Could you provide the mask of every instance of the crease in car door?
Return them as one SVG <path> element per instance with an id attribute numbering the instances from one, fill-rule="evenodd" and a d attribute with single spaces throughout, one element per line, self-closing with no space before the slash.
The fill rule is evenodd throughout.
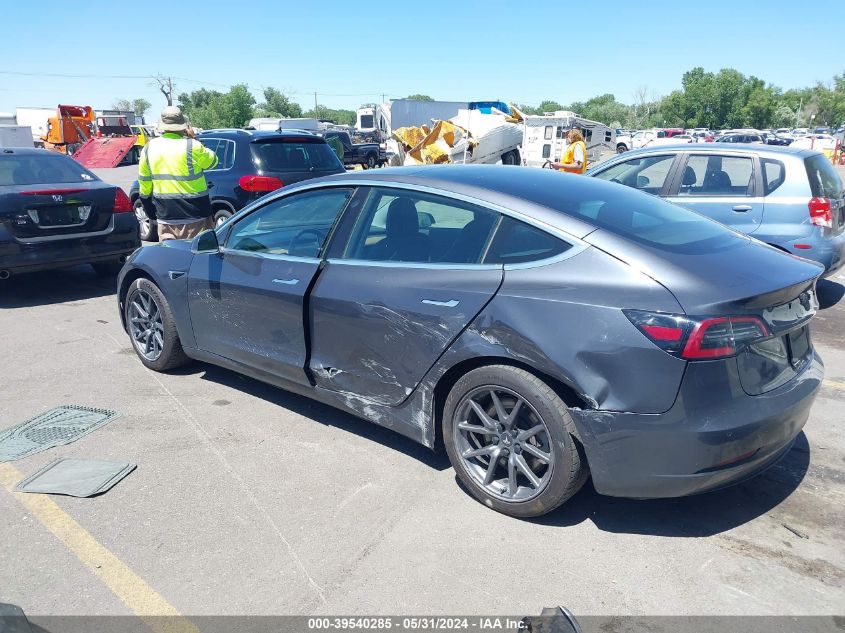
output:
<path id="1" fill-rule="evenodd" d="M 318 388 L 356 395 L 380 404 L 397 405 L 407 398 L 450 344 L 472 321 L 497 292 L 503 277 L 502 265 L 361 260 L 356 258 L 328 257 L 310 296 L 312 344 L 309 366 Z M 484 215 L 492 233 L 499 214 L 483 209 L 467 210 L 438 203 L 435 196 L 424 197 L 416 196 L 420 232 L 427 231 L 428 240 L 435 241 L 434 230 L 446 223 L 464 213 Z M 392 191 L 387 199 L 407 198 L 405 193 Z M 374 197 L 385 196 L 373 188 Z M 372 211 L 364 210 L 362 220 Z M 364 245 L 363 237 L 359 236 L 359 244 Z"/>
<path id="2" fill-rule="evenodd" d="M 319 252 L 337 217 L 351 196 L 351 189 L 336 188 L 303 193 L 280 199 L 241 220 L 231 230 L 225 247 L 218 253 L 198 253 L 193 260 L 189 275 L 189 303 L 193 328 L 198 348 L 219 355 L 242 364 L 300 384 L 311 384 L 305 368 L 307 353 L 303 313 L 306 293 L 320 266 Z M 310 217 L 308 209 L 302 210 L 310 203 L 318 217 Z"/>

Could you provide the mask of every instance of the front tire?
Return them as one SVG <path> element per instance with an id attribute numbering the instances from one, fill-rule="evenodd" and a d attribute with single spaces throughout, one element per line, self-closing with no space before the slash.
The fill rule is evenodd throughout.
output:
<path id="1" fill-rule="evenodd" d="M 616 150 L 617 154 L 621 154 L 629 150 L 628 149 L 624 144 L 618 144 Z"/>
<path id="2" fill-rule="evenodd" d="M 130 285 L 124 302 L 126 328 L 136 353 L 143 364 L 150 369 L 161 372 L 181 366 L 189 362 L 182 348 L 170 306 L 160 289 L 149 279 L 139 278 Z"/>
<path id="3" fill-rule="evenodd" d="M 444 443 L 450 460 L 459 478 L 475 498 L 494 510 L 516 517 L 536 517 L 552 511 L 573 496 L 587 479 L 588 471 L 576 440 L 574 424 L 565 404 L 552 388 L 528 371 L 505 365 L 491 365 L 472 370 L 456 382 L 445 403 L 442 424 Z"/>
<path id="4" fill-rule="evenodd" d="M 520 159 L 518 150 L 511 150 L 513 151 L 506 152 L 501 158 L 503 165 L 519 165 Z"/>
<path id="5" fill-rule="evenodd" d="M 377 166 L 378 160 L 376 154 L 367 154 L 366 161 L 364 167 L 366 169 L 373 169 Z"/>

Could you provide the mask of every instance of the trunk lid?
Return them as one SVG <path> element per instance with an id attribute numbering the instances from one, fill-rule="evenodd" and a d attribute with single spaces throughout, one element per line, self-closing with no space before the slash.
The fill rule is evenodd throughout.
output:
<path id="1" fill-rule="evenodd" d="M 24 240 L 38 238 L 99 232 L 107 229 L 110 223 L 115 202 L 116 186 L 99 181 L 83 183 L 45 183 L 0 187 L 0 220 L 14 238 Z"/>
<path id="2" fill-rule="evenodd" d="M 688 315 L 704 315 L 761 314 L 762 310 L 789 302 L 808 289 L 812 289 L 823 268 L 818 264 L 786 253 L 748 237 L 735 233 L 715 244 L 675 252 L 633 243 L 602 228 L 587 236 L 585 240 L 646 274 L 669 290 Z"/>

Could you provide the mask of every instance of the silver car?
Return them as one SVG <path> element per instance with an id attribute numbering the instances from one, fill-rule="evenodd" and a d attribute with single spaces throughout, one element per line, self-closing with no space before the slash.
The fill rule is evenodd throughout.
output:
<path id="1" fill-rule="evenodd" d="M 588 171 L 588 175 L 629 186 L 691 209 L 782 250 L 821 263 L 825 268 L 825 276 L 833 275 L 845 262 L 845 191 L 841 180 L 829 160 L 820 152 L 796 148 L 725 143 L 718 144 L 666 146 L 637 150 L 599 164 Z"/>

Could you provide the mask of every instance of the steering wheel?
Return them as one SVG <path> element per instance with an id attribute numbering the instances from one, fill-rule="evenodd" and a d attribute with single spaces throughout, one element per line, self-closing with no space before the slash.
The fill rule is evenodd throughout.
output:
<path id="1" fill-rule="evenodd" d="M 323 233 L 318 229 L 310 228 L 306 228 L 297 233 L 291 240 L 289 245 L 288 252 L 291 256 L 295 254 L 298 246 L 298 242 L 303 236 L 311 234 L 316 237 L 317 249 L 318 250 L 324 239 Z"/>

